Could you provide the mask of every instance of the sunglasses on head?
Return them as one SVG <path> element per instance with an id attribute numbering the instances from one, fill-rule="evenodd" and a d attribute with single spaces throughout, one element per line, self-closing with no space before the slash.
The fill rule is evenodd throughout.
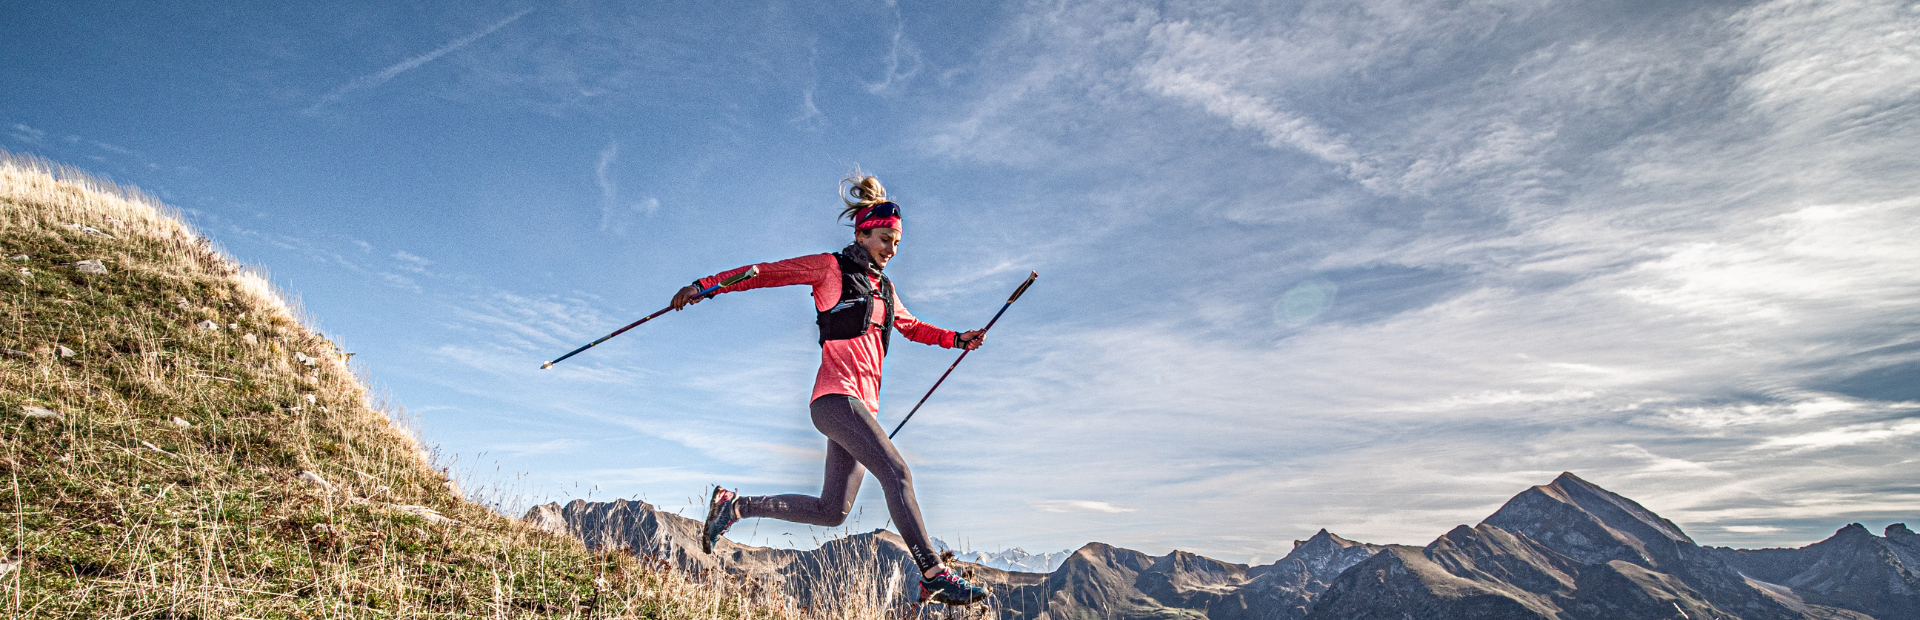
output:
<path id="1" fill-rule="evenodd" d="M 864 216 L 860 218 L 860 222 L 893 217 L 899 217 L 900 213 L 898 205 L 890 201 L 880 203 L 873 206 Z"/>

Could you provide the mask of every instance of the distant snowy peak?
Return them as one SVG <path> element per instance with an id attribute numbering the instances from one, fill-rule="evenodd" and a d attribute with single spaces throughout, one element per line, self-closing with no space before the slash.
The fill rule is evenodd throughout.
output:
<path id="1" fill-rule="evenodd" d="M 955 551 L 955 558 L 963 561 L 1008 571 L 1040 573 L 1049 573 L 1058 568 L 1072 553 L 1071 549 L 1052 553 L 1034 554 L 1017 547 L 992 553 L 980 551 L 962 552 Z M 948 551 L 953 549 L 940 539 L 935 538 L 931 540 L 938 551 Z"/>

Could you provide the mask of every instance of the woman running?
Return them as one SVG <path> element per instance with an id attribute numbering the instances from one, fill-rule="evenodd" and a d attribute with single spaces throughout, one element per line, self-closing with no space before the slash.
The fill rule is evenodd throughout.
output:
<path id="1" fill-rule="evenodd" d="M 910 341 L 950 348 L 977 349 L 983 342 L 982 330 L 957 333 L 919 321 L 900 302 L 883 270 L 896 253 L 903 234 L 900 207 L 889 200 L 877 178 L 856 173 L 845 181 L 848 185 L 841 217 L 854 223 L 855 241 L 836 253 L 811 255 L 758 265 L 759 276 L 718 290 L 715 294 L 759 288 L 805 284 L 812 288 L 823 354 L 809 405 L 814 426 L 828 438 L 824 484 L 820 495 L 741 496 L 723 488 L 714 489 L 702 541 L 702 550 L 710 553 L 716 540 L 742 518 L 770 518 L 830 527 L 842 524 L 851 511 L 865 471 L 871 470 L 883 488 L 890 514 L 922 574 L 920 600 L 965 605 L 984 599 L 988 593 L 944 566 L 932 546 L 918 508 L 908 466 L 875 418 L 883 364 L 891 334 L 896 328 Z M 670 305 L 676 310 L 699 301 L 694 294 L 748 269 L 749 265 L 703 278 L 677 292 Z"/>

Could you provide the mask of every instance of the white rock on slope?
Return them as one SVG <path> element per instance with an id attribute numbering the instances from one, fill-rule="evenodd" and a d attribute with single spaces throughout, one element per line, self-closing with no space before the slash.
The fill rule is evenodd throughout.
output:
<path id="1" fill-rule="evenodd" d="M 333 486 L 327 481 L 316 473 L 302 469 L 295 477 L 297 481 L 320 489 L 329 492 L 333 491 Z"/>
<path id="2" fill-rule="evenodd" d="M 23 406 L 21 414 L 29 418 L 59 419 L 62 417 L 60 413 L 44 407 L 34 406 Z"/>

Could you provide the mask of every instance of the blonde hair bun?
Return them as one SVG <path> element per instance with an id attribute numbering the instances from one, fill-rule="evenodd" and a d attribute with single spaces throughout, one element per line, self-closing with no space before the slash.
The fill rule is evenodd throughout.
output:
<path id="1" fill-rule="evenodd" d="M 842 197 L 845 206 L 839 217 L 851 221 L 860 210 L 884 202 L 888 201 L 885 189 L 876 177 L 864 174 L 857 166 L 856 169 L 841 181 Z"/>

